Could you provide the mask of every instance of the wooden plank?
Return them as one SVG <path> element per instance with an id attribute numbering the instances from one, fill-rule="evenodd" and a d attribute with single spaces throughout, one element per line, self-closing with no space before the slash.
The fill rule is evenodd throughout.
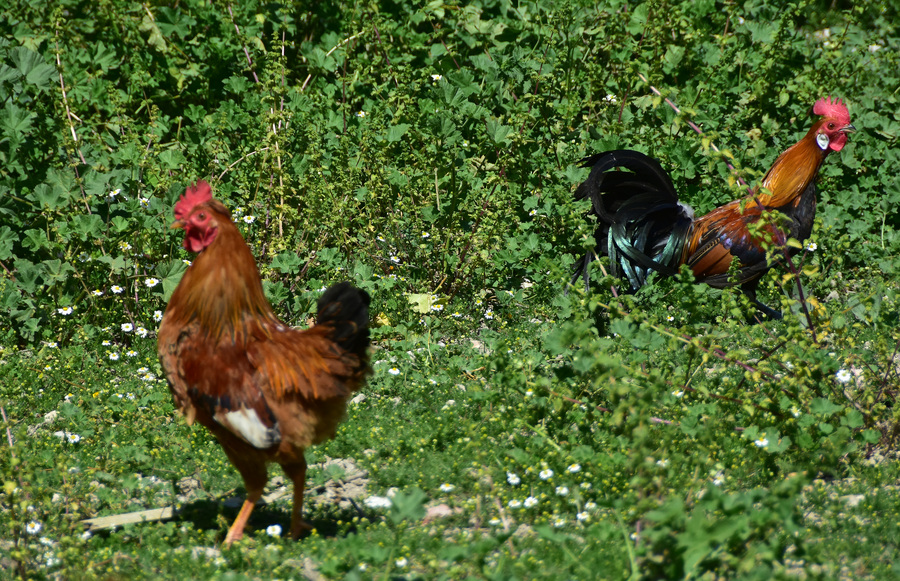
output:
<path id="1" fill-rule="evenodd" d="M 146 510 L 106 516 L 82 520 L 82 524 L 88 526 L 90 531 L 94 531 L 106 529 L 129 524 L 145 522 L 152 522 L 170 519 L 178 513 L 172 506 L 162 508 Z M 257 505 L 270 504 L 289 494 L 286 486 L 262 497 L 262 502 Z"/>
<path id="2" fill-rule="evenodd" d="M 139 511 L 93 518 L 80 521 L 89 527 L 90 531 L 102 530 L 127 524 L 165 520 L 173 517 L 176 513 L 173 507 L 169 506 L 163 508 Z"/>

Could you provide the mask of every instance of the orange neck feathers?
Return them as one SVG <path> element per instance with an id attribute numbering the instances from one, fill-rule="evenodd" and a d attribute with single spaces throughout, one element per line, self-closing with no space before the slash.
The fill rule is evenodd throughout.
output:
<path id="1" fill-rule="evenodd" d="M 829 120 L 823 119 L 814 124 L 806 135 L 798 142 L 789 148 L 778 157 L 755 191 L 757 199 L 764 207 L 779 208 L 793 204 L 807 187 L 815 178 L 830 149 L 820 147 L 816 140 L 821 128 Z"/>
<path id="2" fill-rule="evenodd" d="M 242 341 L 251 330 L 246 327 L 249 321 L 264 321 L 274 325 L 280 324 L 264 294 L 258 271 L 253 256 L 240 233 L 229 219 L 218 220 L 218 232 L 213 242 L 199 254 L 188 269 L 170 300 L 166 317 L 185 325 L 195 320 L 212 340 L 221 340 L 229 336 L 236 341 Z"/>

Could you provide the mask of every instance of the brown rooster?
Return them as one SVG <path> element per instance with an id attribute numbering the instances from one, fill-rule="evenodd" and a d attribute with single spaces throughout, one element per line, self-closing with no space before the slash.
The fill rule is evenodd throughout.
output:
<path id="1" fill-rule="evenodd" d="M 296 540 L 306 526 L 301 517 L 306 470 L 305 448 L 333 436 L 345 412 L 348 396 L 359 388 L 369 370 L 367 350 L 369 343 L 368 318 L 369 295 L 343 282 L 328 289 L 318 301 L 318 324 L 302 332 L 281 323 L 266 300 L 253 256 L 222 202 L 212 198 L 210 186 L 201 180 L 188 188 L 175 207 L 173 228 L 185 229 L 184 248 L 199 254 L 184 275 L 169 302 L 158 333 L 158 353 L 177 407 L 183 412 L 189 425 L 197 420 L 214 434 L 243 479 L 248 495 L 226 538 L 227 545 L 241 538 L 246 523 L 267 482 L 267 462 L 278 462 L 294 485 L 291 535 Z"/>
<path id="2" fill-rule="evenodd" d="M 576 190 L 575 199 L 589 198 L 593 204 L 589 213 L 597 217 L 596 252 L 585 255 L 577 264 L 573 282 L 581 276 L 588 287 L 588 265 L 596 254 L 609 255 L 613 275 L 624 274 L 634 291 L 643 286 L 652 271 L 668 276 L 674 275 L 682 264 L 688 265 L 698 281 L 720 289 L 738 283 L 759 309 L 772 318 L 780 318 L 781 314 L 758 301 L 755 293 L 760 279 L 770 268 L 762 243 L 765 238 L 783 248 L 788 237 L 803 241 L 810 235 L 815 215 L 815 178 L 827 154 L 841 150 L 847 142 L 847 133 L 853 130 L 848 109 L 840 99 L 818 99 L 812 113 L 822 116 L 801 140 L 780 155 L 757 188 L 746 198 L 728 203 L 697 219 L 691 208 L 680 202 L 671 180 L 657 161 L 639 152 L 628 150 L 607 151 L 584 159 L 583 166 L 592 168 L 589 177 Z M 729 274 L 733 259 L 737 259 L 737 279 L 735 283 Z M 759 221 L 768 213 L 757 235 L 748 227 Z M 784 218 L 780 220 L 773 219 L 772 211 Z M 621 167 L 629 172 L 609 171 Z M 786 247 L 789 254 L 796 252 L 795 248 Z"/>

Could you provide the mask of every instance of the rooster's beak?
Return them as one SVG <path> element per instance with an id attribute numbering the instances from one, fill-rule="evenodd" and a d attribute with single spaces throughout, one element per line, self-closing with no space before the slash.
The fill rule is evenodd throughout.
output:
<path id="1" fill-rule="evenodd" d="M 851 124 L 849 124 L 839 130 L 844 133 L 855 132 L 856 128 Z"/>
<path id="2" fill-rule="evenodd" d="M 170 229 L 180 229 L 184 228 L 184 223 L 178 219 L 169 226 Z"/>

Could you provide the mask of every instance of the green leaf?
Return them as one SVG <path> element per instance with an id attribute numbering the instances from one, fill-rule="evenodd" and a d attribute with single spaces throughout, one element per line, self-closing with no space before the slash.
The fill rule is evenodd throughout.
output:
<path id="1" fill-rule="evenodd" d="M 511 127 L 504 125 L 493 119 L 489 119 L 486 124 L 486 130 L 489 137 L 498 145 L 506 145 L 510 140 L 510 136 L 514 130 Z"/>
<path id="2" fill-rule="evenodd" d="M 271 263 L 272 268 L 273 268 L 284 274 L 295 274 L 299 272 L 299 268 L 302 263 L 302 261 L 295 252 L 285 251 L 276 256 Z"/>
<path id="3" fill-rule="evenodd" d="M 411 126 L 408 124 L 403 123 L 396 125 L 389 128 L 387 134 L 387 142 L 396 142 L 401 140 Z"/>
<path id="4" fill-rule="evenodd" d="M 810 404 L 810 409 L 811 413 L 827 417 L 842 410 L 842 407 L 833 403 L 829 400 L 824 398 L 814 398 Z"/>
<path id="5" fill-rule="evenodd" d="M 427 499 L 427 495 L 418 487 L 414 487 L 407 492 L 397 492 L 392 499 L 392 504 L 390 512 L 388 515 L 390 519 L 394 524 L 398 524 L 404 520 L 415 521 L 421 520 L 425 515 L 426 511 L 424 504 Z"/>
<path id="6" fill-rule="evenodd" d="M 9 57 L 19 71 L 25 78 L 26 82 L 35 86 L 42 91 L 47 91 L 52 85 L 52 81 L 56 75 L 56 71 L 55 67 L 45 63 L 41 55 L 25 47 L 19 46 L 9 52 Z"/>
<path id="7" fill-rule="evenodd" d="M 163 300 L 167 302 L 177 286 L 188 266 L 181 260 L 175 258 L 160 264 L 156 271 L 157 275 L 162 282 L 163 290 Z"/>

